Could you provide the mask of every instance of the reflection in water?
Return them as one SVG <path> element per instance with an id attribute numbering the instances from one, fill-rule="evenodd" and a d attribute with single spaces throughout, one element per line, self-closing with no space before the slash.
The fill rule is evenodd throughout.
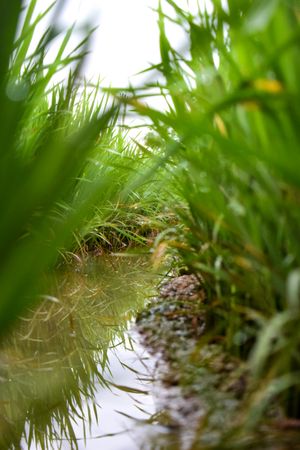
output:
<path id="1" fill-rule="evenodd" d="M 146 433 L 152 431 L 150 425 L 147 427 L 147 420 L 154 412 L 153 398 L 151 394 L 151 382 L 153 366 L 146 353 L 135 343 L 133 352 L 132 347 L 120 347 L 115 351 L 111 352 L 109 357 L 111 374 L 106 374 L 108 379 L 113 383 L 110 390 L 106 389 L 99 389 L 96 395 L 96 399 L 100 405 L 99 418 L 99 425 L 92 423 L 88 439 L 88 445 L 80 448 L 87 448 L 91 450 L 102 448 L 106 450 L 138 450 L 142 441 L 145 437 Z M 75 428 L 77 437 L 82 436 L 82 428 L 79 426 Z"/>
<path id="2" fill-rule="evenodd" d="M 148 389 L 149 365 L 145 366 L 143 358 L 138 359 L 132 348 L 133 341 L 125 335 L 131 319 L 143 304 L 146 297 L 151 294 L 150 287 L 154 285 L 154 275 L 147 270 L 146 259 L 120 258 L 111 258 L 91 260 L 71 270 L 66 269 L 47 278 L 47 285 L 52 285 L 51 292 L 37 308 L 19 321 L 17 328 L 2 344 L 0 355 L 0 447 L 4 449 L 15 448 L 43 448 L 88 449 L 100 448 L 119 450 L 133 448 L 138 427 L 121 412 L 140 419 L 148 399 L 151 407 L 151 396 L 138 391 Z M 114 437 L 96 438 L 104 434 L 114 434 L 119 432 L 123 433 Z M 124 430 L 133 425 L 133 430 L 125 434 Z M 145 380 L 139 381 L 143 373 Z M 114 413 L 115 408 L 121 413 Z"/>

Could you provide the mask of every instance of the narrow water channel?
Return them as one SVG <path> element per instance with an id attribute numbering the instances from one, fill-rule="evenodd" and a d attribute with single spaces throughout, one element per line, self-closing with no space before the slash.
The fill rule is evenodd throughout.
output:
<path id="1" fill-rule="evenodd" d="M 190 323 L 187 315 L 181 323 L 166 319 L 175 315 L 171 300 L 165 305 L 156 305 L 154 309 L 160 308 L 166 313 L 158 317 L 151 313 L 151 332 L 159 344 L 164 340 L 173 357 L 176 351 L 181 355 L 172 367 L 160 357 L 156 360 L 139 344 L 134 325 L 134 319 L 149 297 L 153 296 L 160 276 L 152 272 L 146 257 L 111 257 L 88 258 L 84 261 L 79 260 L 45 277 L 43 297 L 36 307 L 19 320 L 16 326 L 1 344 L 0 351 L 0 450 L 189 450 L 193 449 L 252 450 L 300 450 L 299 435 L 271 428 L 238 438 L 234 446 L 223 439 L 236 417 L 239 406 L 234 394 L 221 389 L 222 373 L 208 369 L 199 353 L 201 349 L 186 340 L 184 325 Z M 175 382 L 180 371 L 186 377 L 182 384 Z M 204 356 L 208 358 L 212 347 Z"/>
<path id="2" fill-rule="evenodd" d="M 140 347 L 130 329 L 138 310 L 142 308 L 147 297 L 152 295 L 158 276 L 152 273 L 146 259 L 141 257 L 100 257 L 77 262 L 47 277 L 45 284 L 45 294 L 41 303 L 20 320 L 16 328 L 2 344 L 0 352 L 0 441 L 1 449 L 74 449 L 137 450 L 143 447 L 143 442 L 153 431 L 149 418 L 156 412 L 151 391 L 154 363 L 144 349 Z"/>
<path id="3" fill-rule="evenodd" d="M 93 450 L 101 448 L 109 450 L 140 450 L 147 437 L 151 438 L 153 427 L 147 424 L 148 419 L 155 413 L 155 406 L 152 394 L 152 379 L 154 371 L 153 361 L 144 349 L 131 339 L 128 343 L 124 343 L 113 350 L 109 351 L 109 368 L 104 377 L 112 383 L 109 389 L 100 387 L 96 394 L 96 401 L 99 406 L 98 416 L 100 421 L 91 423 L 87 443 L 83 443 L 83 427 L 76 425 L 74 429 L 79 443 L 78 447 Z"/>

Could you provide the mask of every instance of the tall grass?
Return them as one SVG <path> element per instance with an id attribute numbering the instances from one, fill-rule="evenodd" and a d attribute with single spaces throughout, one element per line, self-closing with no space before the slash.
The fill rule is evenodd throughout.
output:
<path id="1" fill-rule="evenodd" d="M 115 115 L 114 111 L 103 112 L 100 106 L 96 106 L 91 117 L 77 126 L 72 109 L 76 99 L 76 85 L 81 61 L 87 50 L 87 42 L 86 38 L 79 46 L 76 56 L 64 53 L 71 35 L 71 30 L 67 30 L 53 63 L 45 64 L 45 55 L 56 33 L 54 27 L 48 29 L 33 50 L 30 47 L 35 29 L 43 15 L 33 20 L 36 1 L 31 1 L 21 28 L 16 39 L 16 30 L 22 9 L 21 2 L 14 2 L 14 6 L 7 6 L 1 15 L 2 45 L 0 92 L 2 114 L 0 128 L 1 150 L 1 205 L 2 217 L 0 229 L 1 241 L 0 283 L 1 287 L 0 320 L 2 331 L 26 304 L 30 295 L 36 286 L 39 275 L 55 257 L 58 248 L 65 242 L 74 226 L 81 218 L 84 208 L 65 214 L 62 205 L 70 195 L 70 191 L 93 144 Z M 67 85 L 51 86 L 51 81 L 57 71 L 68 66 L 70 61 L 75 61 L 75 69 L 70 73 Z"/>
<path id="2" fill-rule="evenodd" d="M 118 228 L 117 239 L 126 234 L 125 227 L 115 220 L 117 205 L 124 204 L 138 221 L 133 205 L 138 205 L 140 217 L 145 216 L 140 205 L 150 191 L 146 185 L 139 193 L 127 192 L 131 198 L 120 194 L 138 169 L 147 165 L 146 158 L 136 151 L 136 145 L 117 128 L 120 109 L 117 101 L 101 93 L 100 82 L 92 88 L 83 79 L 84 58 L 89 50 L 90 31 L 74 49 L 69 50 L 73 31 L 73 27 L 60 34 L 57 27 L 57 12 L 62 3 L 57 3 L 57 10 L 52 6 L 40 14 L 36 14 L 37 0 L 31 0 L 23 11 L 21 1 L 1 5 L 0 21 L 1 35 L 0 96 L 1 107 L 0 134 L 1 161 L 0 194 L 1 223 L 0 228 L 0 328 L 2 333 L 24 308 L 31 303 L 39 292 L 39 280 L 43 271 L 54 264 L 61 249 L 72 249 L 84 239 L 89 241 L 101 237 L 104 243 L 107 228 Z M 52 21 L 41 37 L 37 36 L 38 26 L 52 13 Z M 48 54 L 56 37 L 60 43 L 52 60 Z M 128 238 L 143 241 L 134 227 Z M 65 74 L 63 82 L 57 84 L 57 77 L 61 72 Z"/>
<path id="3" fill-rule="evenodd" d="M 188 268 L 194 272 L 202 272 L 210 296 L 210 309 L 219 334 L 223 335 L 226 348 L 248 359 L 253 375 L 255 390 L 264 399 L 251 415 L 254 424 L 274 397 L 280 395 L 289 415 L 300 418 L 299 361 L 299 287 L 300 247 L 298 238 L 300 221 L 299 133 L 300 107 L 299 79 L 300 75 L 300 48 L 299 7 L 296 1 L 238 1 L 230 0 L 226 3 L 214 0 L 212 13 L 200 6 L 197 15 L 180 8 L 173 0 L 166 0 L 169 16 L 165 16 L 161 2 L 158 8 L 160 35 L 161 63 L 151 68 L 164 76 L 159 89 L 170 104 L 166 113 L 153 109 L 140 100 L 134 103 L 136 111 L 152 119 L 153 127 L 165 142 L 161 160 L 168 162 L 174 185 L 180 197 L 177 210 L 183 225 L 178 233 L 164 234 L 164 239 L 169 246 L 175 248 Z M 187 31 L 187 48 L 181 52 L 175 50 L 168 38 L 165 23 L 170 20 Z M 136 92 L 137 98 L 146 97 L 152 88 L 151 84 Z"/>
<path id="4" fill-rule="evenodd" d="M 130 245 L 142 245 L 149 244 L 154 238 L 158 231 L 164 228 L 170 219 L 166 208 L 163 212 L 163 205 L 167 204 L 168 198 L 164 185 L 164 170 L 160 169 L 150 180 L 143 180 L 142 174 L 148 171 L 153 161 L 154 155 L 150 150 L 130 137 L 127 130 L 121 125 L 113 130 L 108 136 L 96 145 L 84 169 L 84 176 L 80 178 L 75 189 L 73 207 L 77 209 L 77 205 L 86 197 L 90 184 L 99 180 L 99 173 L 109 179 L 105 191 L 101 193 L 101 203 L 97 199 L 85 215 L 85 219 L 81 227 L 76 230 L 74 243 L 75 247 L 79 243 L 81 248 L 117 251 Z"/>

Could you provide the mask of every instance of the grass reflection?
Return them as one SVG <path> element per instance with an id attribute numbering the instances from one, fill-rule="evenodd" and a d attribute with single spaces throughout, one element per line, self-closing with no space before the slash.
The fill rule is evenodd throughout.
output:
<path id="1" fill-rule="evenodd" d="M 74 266 L 66 266 L 57 273 L 49 275 L 44 285 L 51 286 L 51 295 L 46 295 L 38 307 L 20 319 L 17 327 L 2 344 L 0 355 L 0 400 L 1 404 L 0 423 L 0 448 L 20 448 L 21 439 L 29 447 L 34 443 L 42 448 L 53 448 L 50 442 L 68 440 L 72 448 L 77 448 L 74 423 L 82 422 L 84 437 L 90 424 L 98 420 L 95 392 L 99 386 L 110 386 L 103 372 L 109 373 L 109 363 L 108 350 L 124 341 L 129 322 L 143 304 L 146 296 L 150 294 L 150 286 L 153 282 L 153 275 L 147 269 L 147 261 L 143 259 L 104 257 L 80 261 Z"/>

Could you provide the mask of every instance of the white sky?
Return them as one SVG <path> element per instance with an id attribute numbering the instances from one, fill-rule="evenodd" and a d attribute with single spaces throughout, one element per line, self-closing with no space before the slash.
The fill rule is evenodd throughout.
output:
<path id="1" fill-rule="evenodd" d="M 78 27 L 88 22 L 94 26 L 99 26 L 94 36 L 91 54 L 87 60 L 85 74 L 88 79 L 100 77 L 105 80 L 105 86 L 110 84 L 116 87 L 126 87 L 130 77 L 149 66 L 150 63 L 158 63 L 160 59 L 159 52 L 159 38 L 157 22 L 157 13 L 150 8 L 157 8 L 158 0 L 68 0 L 61 15 L 61 21 L 64 28 L 76 22 Z M 169 24 L 167 29 L 169 38 L 175 48 L 180 48 L 184 40 L 184 33 L 178 26 Z M 177 0 L 177 4 L 186 8 L 188 3 L 190 9 L 196 9 L 197 0 Z M 43 11 L 53 0 L 39 0 L 37 7 L 39 12 Z M 138 78 L 131 78 L 132 83 L 137 82 Z M 168 10 L 167 5 L 164 5 L 164 10 Z"/>
<path id="2" fill-rule="evenodd" d="M 65 30 L 75 22 L 78 28 L 87 23 L 98 28 L 94 34 L 90 55 L 86 60 L 84 73 L 86 80 L 95 81 L 100 77 L 102 86 L 127 87 L 130 81 L 135 87 L 147 80 L 155 81 L 159 76 L 158 72 L 152 72 L 138 77 L 134 75 L 152 65 L 160 62 L 159 43 L 159 35 L 157 21 L 157 13 L 151 9 L 158 7 L 158 0 L 67 0 L 60 16 L 60 25 Z M 168 37 L 173 47 L 179 49 L 184 45 L 185 32 L 179 27 L 168 23 L 166 25 Z M 176 4 L 188 10 L 196 12 L 198 0 L 176 0 Z M 53 0 L 37 0 L 37 13 L 43 11 L 51 4 Z M 155 107 L 162 108 L 166 106 L 162 98 L 155 97 L 147 102 Z M 172 13 L 173 11 L 163 0 L 162 3 L 164 12 Z M 78 37 L 75 32 L 70 50 L 75 47 Z M 201 7 L 205 3 L 210 4 L 210 0 L 199 0 Z M 46 24 L 40 26 L 39 34 L 43 33 Z M 51 51 L 55 54 L 55 45 Z M 30 0 L 24 0 L 27 4 Z M 62 77 L 66 76 L 62 73 Z"/>
<path id="3" fill-rule="evenodd" d="M 87 62 L 86 73 L 87 78 L 98 77 L 105 78 L 105 84 L 111 84 L 116 87 L 127 86 L 129 77 L 141 70 L 150 62 L 158 61 L 159 55 L 158 37 L 155 14 L 148 7 L 152 0 L 71 0 L 68 4 L 63 15 L 64 20 L 69 24 L 76 20 L 78 24 L 88 20 L 99 27 L 95 33 L 93 41 L 92 52 Z"/>

